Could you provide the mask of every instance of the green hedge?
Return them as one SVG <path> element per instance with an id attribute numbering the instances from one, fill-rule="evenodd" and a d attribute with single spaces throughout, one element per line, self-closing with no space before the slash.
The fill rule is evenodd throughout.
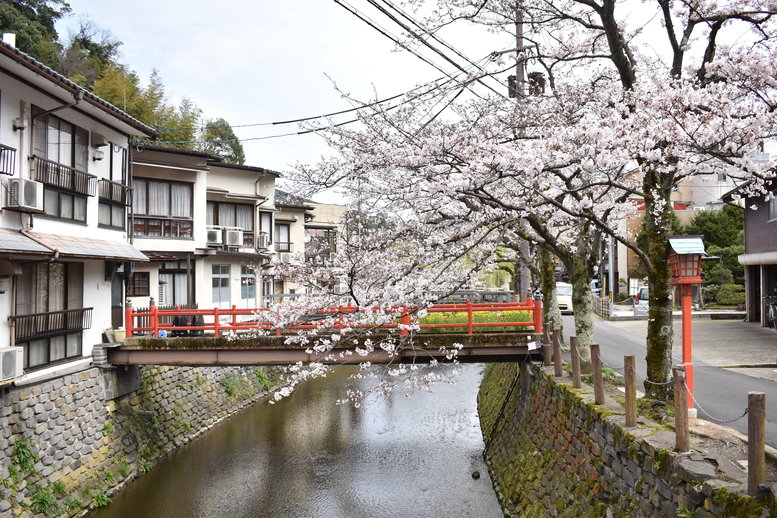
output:
<path id="1" fill-rule="evenodd" d="M 744 286 L 733 284 L 722 284 L 717 293 L 717 303 L 725 305 L 737 305 L 745 303 L 745 290 Z"/>
<path id="2" fill-rule="evenodd" d="M 473 313 L 473 322 L 527 322 L 532 320 L 529 311 L 481 311 Z M 420 324 L 438 324 L 467 323 L 468 320 L 466 312 L 447 312 L 443 313 L 430 313 L 420 320 Z M 473 327 L 473 332 L 496 331 L 529 330 L 533 326 L 500 327 L 488 326 L 486 327 Z M 429 333 L 466 332 L 466 327 L 452 328 L 423 328 L 420 332 Z"/>

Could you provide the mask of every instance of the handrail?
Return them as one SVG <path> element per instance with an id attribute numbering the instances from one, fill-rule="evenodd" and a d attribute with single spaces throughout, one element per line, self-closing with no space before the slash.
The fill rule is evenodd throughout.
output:
<path id="1" fill-rule="evenodd" d="M 14 324 L 16 343 L 81 331 L 91 327 L 92 315 L 93 308 L 88 308 L 79 308 L 59 311 L 30 314 L 14 315 L 8 317 Z"/>
<path id="2" fill-rule="evenodd" d="M 99 196 L 101 199 L 105 199 L 125 205 L 127 204 L 128 196 L 128 187 L 121 182 L 117 182 L 103 178 L 101 178 L 98 183 L 99 187 Z"/>
<path id="3" fill-rule="evenodd" d="M 96 194 L 97 177 L 93 175 L 59 163 L 34 155 L 31 158 L 33 159 L 32 179 L 43 183 L 50 186 L 63 189 L 80 194 L 91 196 Z"/>
<path id="4" fill-rule="evenodd" d="M 232 332 L 253 330 L 274 331 L 279 337 L 284 331 L 291 332 L 309 329 L 322 329 L 322 324 L 301 321 L 279 327 L 268 320 L 254 319 L 247 321 L 238 321 L 238 316 L 261 316 L 262 312 L 275 313 L 269 308 L 238 308 L 234 305 L 228 309 L 219 308 L 207 309 L 159 309 L 153 305 L 144 311 L 137 311 L 127 307 L 125 314 L 126 337 L 130 338 L 138 333 L 149 333 L 157 338 L 160 331 L 211 331 L 217 336 L 222 332 Z M 431 329 L 450 328 L 454 330 L 466 328 L 466 334 L 473 334 L 475 328 L 486 327 L 531 327 L 534 334 L 542 334 L 542 302 L 530 299 L 519 303 L 440 304 L 427 309 L 427 313 L 456 313 L 465 312 L 467 316 L 467 323 L 422 323 L 417 325 L 421 329 Z M 319 321 L 329 319 L 323 327 L 330 329 L 379 328 L 392 330 L 399 329 L 401 335 L 409 335 L 412 322 L 411 316 L 417 309 L 404 306 L 394 306 L 390 308 L 372 308 L 368 310 L 350 305 L 324 308 L 316 311 L 312 317 L 321 317 Z M 488 311 L 492 312 L 517 311 L 525 311 L 531 314 L 531 320 L 516 322 L 475 322 L 474 314 Z M 370 314 L 395 313 L 399 315 L 399 322 L 385 323 L 379 325 L 360 323 L 355 320 L 347 318 L 348 314 Z M 213 322 L 204 322 L 200 325 L 174 326 L 163 321 L 176 316 L 191 316 L 212 317 Z M 135 326 L 135 319 L 147 319 L 149 325 Z"/>
<path id="5" fill-rule="evenodd" d="M 0 144 L 0 174 L 4 174 L 12 176 L 14 175 L 16 151 L 16 149 L 12 147 L 2 144 Z"/>

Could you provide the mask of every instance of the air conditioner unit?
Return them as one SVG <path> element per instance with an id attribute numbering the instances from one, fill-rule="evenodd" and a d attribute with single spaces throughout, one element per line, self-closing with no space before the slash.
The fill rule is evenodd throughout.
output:
<path id="1" fill-rule="evenodd" d="M 35 181 L 21 178 L 8 178 L 8 191 L 6 208 L 24 211 L 39 212 L 43 212 L 43 184 Z"/>
<path id="2" fill-rule="evenodd" d="M 23 347 L 6 347 L 4 348 L 0 348 L 0 381 L 3 381 L 15 378 L 20 378 L 23 374 Z"/>
<path id="3" fill-rule="evenodd" d="M 266 233 L 260 233 L 258 236 L 258 240 L 257 245 L 259 249 L 268 249 L 270 245 L 269 235 Z"/>
<path id="4" fill-rule="evenodd" d="M 207 245 L 219 245 L 223 244 L 223 227 L 212 226 L 207 228 Z"/>
<path id="5" fill-rule="evenodd" d="M 235 229 L 229 229 L 225 231 L 225 245 L 233 247 L 242 247 L 243 243 L 243 231 Z"/>
<path id="6" fill-rule="evenodd" d="M 279 258 L 280 262 L 284 263 L 288 263 L 287 264 L 292 262 L 292 253 L 284 252 L 286 253 L 281 253 L 279 254 Z"/>

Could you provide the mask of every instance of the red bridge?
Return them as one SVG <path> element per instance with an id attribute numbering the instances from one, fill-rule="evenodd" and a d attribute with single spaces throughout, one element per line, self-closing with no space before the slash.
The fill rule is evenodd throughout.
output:
<path id="1" fill-rule="evenodd" d="M 126 310 L 126 343 L 108 350 L 108 362 L 118 365 L 154 364 L 171 365 L 283 365 L 298 362 L 320 362 L 335 364 L 364 362 L 385 363 L 402 361 L 425 362 L 447 358 L 455 348 L 458 360 L 463 362 L 516 361 L 539 353 L 532 343 L 542 335 L 542 303 L 531 299 L 519 303 L 439 304 L 425 310 L 427 314 L 413 323 L 416 308 L 397 306 L 384 311 L 373 308 L 367 311 L 351 305 L 326 308 L 306 316 L 303 320 L 281 326 L 273 323 L 274 311 L 266 308 L 248 309 L 159 309 L 153 306 L 143 311 Z M 327 338 L 339 333 L 341 339 L 331 351 L 316 352 L 311 343 L 304 347 L 290 342 L 289 338 L 311 330 L 317 330 L 316 339 Z M 374 316 L 393 315 L 392 321 L 373 325 L 363 318 L 365 314 Z M 379 346 L 389 340 L 396 345 L 392 354 Z M 374 349 L 364 352 L 366 339 L 374 345 Z"/>

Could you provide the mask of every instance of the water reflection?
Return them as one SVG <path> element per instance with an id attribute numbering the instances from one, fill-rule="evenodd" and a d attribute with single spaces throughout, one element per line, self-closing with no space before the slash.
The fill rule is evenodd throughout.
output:
<path id="1" fill-rule="evenodd" d="M 456 384 L 435 386 L 432 394 L 418 394 L 408 400 L 398 394 L 385 401 L 370 403 L 358 409 L 333 403 L 349 388 L 366 382 L 349 380 L 353 367 L 339 367 L 328 378 L 307 382 L 290 397 L 274 405 L 256 405 L 182 449 L 115 498 L 112 505 L 95 513 L 93 517 L 200 517 L 205 518 L 258 517 L 430 517 L 447 516 L 484 518 L 502 516 L 481 456 L 483 442 L 476 413 L 476 394 L 483 368 L 479 365 L 457 366 L 461 373 Z M 470 477 L 475 469 L 484 475 L 477 481 Z"/>

